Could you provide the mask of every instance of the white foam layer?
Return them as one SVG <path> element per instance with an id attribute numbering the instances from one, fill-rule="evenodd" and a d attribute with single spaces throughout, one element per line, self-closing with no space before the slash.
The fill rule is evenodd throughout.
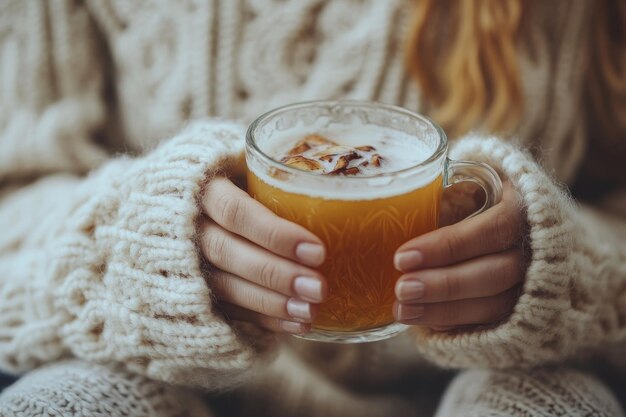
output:
<path id="1" fill-rule="evenodd" d="M 390 130 L 379 127 L 362 125 L 360 126 L 339 126 L 335 128 L 312 131 L 301 128 L 279 133 L 275 135 L 270 143 L 266 145 L 265 152 L 276 160 L 280 160 L 301 139 L 311 134 L 318 134 L 342 146 L 353 148 L 367 145 L 375 147 L 375 152 L 383 156 L 384 160 L 380 166 L 369 165 L 361 168 L 361 173 L 355 176 L 370 176 L 387 172 L 393 172 L 415 166 L 426 160 L 432 153 L 425 144 L 405 133 Z M 312 155 L 317 150 L 313 149 L 303 154 L 307 156 Z M 333 169 L 325 169 L 326 173 Z"/>
<path id="2" fill-rule="evenodd" d="M 315 129 L 298 126 L 284 131 L 277 131 L 260 146 L 263 151 L 274 159 L 279 161 L 299 141 L 308 135 L 318 134 L 342 146 L 355 147 L 368 145 L 376 148 L 376 152 L 383 156 L 383 163 L 378 167 L 370 165 L 361 168 L 361 173 L 353 176 L 324 175 L 302 172 L 303 175 L 293 175 L 284 180 L 278 175 L 272 175 L 250 160 L 249 169 L 261 180 L 272 186 L 291 193 L 336 200 L 372 200 L 404 194 L 432 183 L 443 171 L 442 161 L 423 168 L 418 168 L 409 172 L 397 173 L 408 168 L 416 167 L 430 157 L 434 151 L 423 142 L 406 133 L 371 125 L 343 125 Z M 374 176 L 387 173 L 390 175 Z"/>

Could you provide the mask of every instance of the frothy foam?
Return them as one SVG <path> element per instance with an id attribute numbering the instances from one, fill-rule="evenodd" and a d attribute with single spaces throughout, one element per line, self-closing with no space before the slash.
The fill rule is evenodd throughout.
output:
<path id="1" fill-rule="evenodd" d="M 296 144 L 305 137 L 313 135 L 325 138 L 333 143 L 326 145 L 317 146 L 300 153 L 304 156 L 321 164 L 323 173 L 330 173 L 336 165 L 336 158 L 320 159 L 320 155 L 325 155 L 324 151 L 329 150 L 331 155 L 351 152 L 356 151 L 360 157 L 350 161 L 349 167 L 359 167 L 359 172 L 351 175 L 358 176 L 370 176 L 383 173 L 394 172 L 415 166 L 426 160 L 432 153 L 427 146 L 408 134 L 372 126 L 342 126 L 336 128 L 312 131 L 303 129 L 296 129 L 280 133 L 274 137 L 271 144 L 265 149 L 266 153 L 276 160 L 282 160 Z M 371 163 L 371 158 L 377 155 L 382 157 L 379 164 Z M 365 147 L 373 147 L 370 151 Z"/>
<path id="2" fill-rule="evenodd" d="M 321 164 L 316 174 L 309 171 L 309 175 L 295 176 L 285 179 L 273 172 L 263 172 L 252 163 L 250 168 L 257 177 L 270 185 L 288 192 L 330 199 L 353 200 L 366 200 L 382 198 L 403 194 L 425 186 L 435 180 L 442 172 L 442 165 L 436 163 L 419 173 L 393 176 L 374 176 L 376 175 L 401 171 L 418 165 L 430 157 L 434 150 L 421 141 L 406 133 L 371 125 L 344 125 L 316 129 L 299 127 L 273 133 L 271 139 L 260 145 L 261 149 L 275 160 L 284 162 L 289 156 L 290 151 L 304 138 L 310 135 L 318 135 L 335 143 L 305 150 L 297 154 Z M 349 167 L 358 167 L 358 172 L 353 171 L 349 174 L 331 175 L 336 167 L 338 158 L 342 151 L 349 152 L 356 148 L 360 158 L 349 160 Z M 324 155 L 323 151 L 330 149 L 332 157 L 320 159 L 320 155 Z M 371 163 L 374 155 L 382 157 L 379 164 Z M 305 166 L 304 170 L 316 171 Z M 340 147 L 333 150 L 331 146 Z"/>

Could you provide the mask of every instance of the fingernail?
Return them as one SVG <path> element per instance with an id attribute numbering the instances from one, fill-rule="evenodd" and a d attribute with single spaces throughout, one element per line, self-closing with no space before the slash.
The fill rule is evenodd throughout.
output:
<path id="1" fill-rule="evenodd" d="M 304 325 L 300 323 L 287 321 L 282 321 L 281 324 L 281 328 L 286 332 L 294 334 L 301 334 L 306 333 L 307 329 L 308 328 Z"/>
<path id="2" fill-rule="evenodd" d="M 423 260 L 423 256 L 421 252 L 413 250 L 405 252 L 397 253 L 394 258 L 394 265 L 396 269 L 403 272 L 411 270 L 417 267 L 421 264 Z"/>
<path id="3" fill-rule="evenodd" d="M 296 255 L 300 261 L 310 266 L 317 266 L 321 265 L 324 261 L 325 255 L 325 251 L 324 247 L 318 244 L 308 243 L 299 243 L 296 248 Z"/>
<path id="4" fill-rule="evenodd" d="M 307 301 L 317 303 L 323 301 L 323 292 L 322 283 L 319 279 L 312 277 L 308 277 L 304 276 L 302 277 L 297 277 L 294 281 L 294 290 L 299 297 Z"/>
<path id="5" fill-rule="evenodd" d="M 396 295 L 399 301 L 405 301 L 416 300 L 422 297 L 424 293 L 424 284 L 420 281 L 416 279 L 406 279 L 399 281 L 396 287 Z"/>
<path id="6" fill-rule="evenodd" d="M 422 305 L 400 304 L 398 307 L 398 319 L 399 321 L 416 319 L 424 315 L 424 308 Z"/>
<path id="7" fill-rule="evenodd" d="M 312 320 L 311 306 L 309 303 L 292 298 L 287 301 L 287 311 L 290 316 L 294 318 L 308 320 Z"/>

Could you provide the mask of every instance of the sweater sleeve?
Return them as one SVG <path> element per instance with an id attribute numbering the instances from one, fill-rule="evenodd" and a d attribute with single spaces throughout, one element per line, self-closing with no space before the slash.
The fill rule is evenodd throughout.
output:
<path id="1" fill-rule="evenodd" d="M 585 352 L 587 353 L 626 341 L 626 213 L 612 214 L 574 203 L 528 154 L 508 143 L 504 143 L 494 138 L 466 137 L 459 142 L 452 152 L 453 158 L 483 161 L 491 165 L 510 180 L 521 194 L 529 228 L 528 245 L 531 251 L 531 257 L 521 295 L 511 316 L 504 322 L 492 328 L 479 328 L 456 332 L 435 332 L 421 328 L 417 330 L 417 345 L 419 350 L 433 361 L 447 367 L 503 367 L 532 366 L 564 359 Z"/>
<path id="2" fill-rule="evenodd" d="M 0 229 L 10 231 L 0 245 L 0 367 L 17 373 L 68 355 L 103 363 L 122 363 L 129 370 L 172 383 L 199 385 L 209 389 L 226 387 L 242 380 L 262 356 L 258 354 L 273 343 L 270 336 L 249 327 L 241 334 L 213 311 L 211 293 L 201 269 L 201 260 L 195 242 L 199 209 L 197 200 L 208 175 L 240 161 L 245 128 L 232 123 L 214 120 L 192 124 L 181 133 L 144 157 L 134 159 L 122 158 L 110 161 L 84 179 L 69 174 L 49 176 L 4 197 L 0 203 Z"/>
<path id="3" fill-rule="evenodd" d="M 109 96 L 111 63 L 107 61 L 106 43 L 81 1 L 61 0 L 52 2 L 8 0 L 0 3 L 0 250 L 0 370 L 19 373 L 69 355 L 106 364 L 121 364 L 130 370 L 163 381 L 215 389 L 231 386 L 244 380 L 271 349 L 272 337 L 255 328 L 233 327 L 216 313 L 196 245 L 196 222 L 200 213 L 197 199 L 204 183 L 219 170 L 242 165 L 244 126 L 219 120 L 198 121 L 145 156 L 112 158 L 112 148 L 129 149 L 120 135 L 116 135 L 113 98 Z"/>

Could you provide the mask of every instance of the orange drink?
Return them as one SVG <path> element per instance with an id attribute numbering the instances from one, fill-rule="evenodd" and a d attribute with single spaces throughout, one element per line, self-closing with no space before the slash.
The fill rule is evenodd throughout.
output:
<path id="1" fill-rule="evenodd" d="M 320 306 L 320 312 L 313 324 L 318 329 L 347 332 L 361 331 L 380 327 L 393 323 L 392 308 L 394 300 L 394 284 L 401 274 L 393 266 L 394 252 L 399 246 L 412 238 L 437 228 L 439 200 L 443 188 L 441 176 L 425 186 L 401 195 L 365 200 L 349 200 L 327 199 L 288 192 L 267 184 L 249 171 L 248 176 L 248 193 L 280 216 L 303 226 L 321 238 L 327 248 L 327 261 L 318 269 L 328 280 L 330 291 L 329 299 Z"/>
<path id="2" fill-rule="evenodd" d="M 394 285 L 402 273 L 394 269 L 393 260 L 396 250 L 407 241 L 437 228 L 441 197 L 444 187 L 462 181 L 473 181 L 486 191 L 485 205 L 479 212 L 493 205 L 501 198 L 501 184 L 498 176 L 491 168 L 481 163 L 452 161 L 447 158 L 447 142 L 444 132 L 429 119 L 401 108 L 375 103 L 348 101 L 322 101 L 296 104 L 274 110 L 260 117 L 249 126 L 246 138 L 246 154 L 248 189 L 249 194 L 280 216 L 301 225 L 316 234 L 323 242 L 327 251 L 326 261 L 318 268 L 328 281 L 330 293 L 312 324 L 311 332 L 301 337 L 312 340 L 346 343 L 368 342 L 387 338 L 404 330 L 407 326 L 393 321 Z"/>

